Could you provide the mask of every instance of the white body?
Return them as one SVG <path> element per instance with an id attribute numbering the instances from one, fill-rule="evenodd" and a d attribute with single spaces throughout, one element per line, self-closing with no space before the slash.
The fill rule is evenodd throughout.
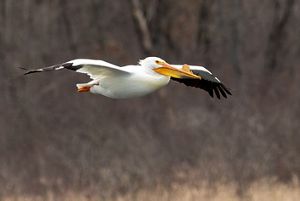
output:
<path id="1" fill-rule="evenodd" d="M 100 83 L 92 86 L 90 92 L 97 94 L 101 94 L 107 97 L 119 99 L 137 97 L 145 95 L 153 92 L 168 84 L 171 78 L 159 74 L 153 71 L 142 66 L 138 66 L 130 65 L 132 66 L 119 67 L 124 71 L 129 72 L 127 75 L 121 74 L 113 76 L 104 76 L 96 80 Z"/>

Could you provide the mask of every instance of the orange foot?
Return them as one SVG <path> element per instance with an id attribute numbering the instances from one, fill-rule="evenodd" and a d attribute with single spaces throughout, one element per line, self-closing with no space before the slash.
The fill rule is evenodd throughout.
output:
<path id="1" fill-rule="evenodd" d="M 91 87 L 92 86 L 84 86 L 82 87 L 78 87 L 77 91 L 80 92 L 89 92 Z"/>

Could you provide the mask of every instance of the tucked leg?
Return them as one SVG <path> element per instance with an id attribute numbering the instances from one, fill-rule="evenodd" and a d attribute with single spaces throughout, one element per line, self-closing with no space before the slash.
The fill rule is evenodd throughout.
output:
<path id="1" fill-rule="evenodd" d="M 77 87 L 77 91 L 80 92 L 89 92 L 91 87 L 92 86 L 80 86 L 82 87 Z"/>
<path id="2" fill-rule="evenodd" d="M 80 84 L 75 85 L 77 86 L 77 91 L 80 92 L 89 92 L 92 86 L 93 87 L 94 85 L 98 85 L 99 83 L 99 81 L 98 80 L 94 80 L 88 83 Z"/>

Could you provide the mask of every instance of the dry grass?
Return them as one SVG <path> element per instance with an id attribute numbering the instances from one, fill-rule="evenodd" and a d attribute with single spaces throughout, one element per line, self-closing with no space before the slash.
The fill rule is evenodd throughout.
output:
<path id="1" fill-rule="evenodd" d="M 238 201 L 242 200 L 249 201 L 298 201 L 300 198 L 300 186 L 298 180 L 296 180 L 290 184 L 285 184 L 279 183 L 274 180 L 260 180 L 262 181 L 255 182 L 248 188 L 242 196 L 237 196 L 237 185 L 221 183 L 211 186 L 206 184 L 196 185 L 187 185 L 189 184 L 181 185 L 175 184 L 169 189 L 160 186 L 152 190 L 146 189 L 133 193 L 129 193 L 121 196 L 117 196 L 114 198 L 104 198 L 100 196 L 92 195 L 85 193 L 68 192 L 64 195 L 59 197 L 51 193 L 44 197 L 20 196 L 14 196 L 6 197 L 0 200 L 7 201 L 55 201 L 59 200 L 64 201 L 97 201 L 101 200 L 116 201 L 197 201 L 203 200 L 208 201 Z"/>

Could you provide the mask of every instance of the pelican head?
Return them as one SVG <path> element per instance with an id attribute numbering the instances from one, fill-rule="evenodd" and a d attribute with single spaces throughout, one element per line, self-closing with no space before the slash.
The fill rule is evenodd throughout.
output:
<path id="1" fill-rule="evenodd" d="M 174 67 L 162 59 L 158 57 L 148 57 L 140 61 L 139 64 L 144 67 L 149 68 L 156 72 L 157 73 L 168 77 L 181 78 L 185 77 L 189 78 L 199 78 L 198 76 L 192 73 L 188 70 L 188 72 L 182 68 L 182 69 Z"/>
<path id="2" fill-rule="evenodd" d="M 167 64 L 167 62 L 162 59 L 158 57 L 148 57 L 144 59 L 139 61 L 139 63 L 141 66 L 149 68 L 154 69 L 161 67 L 163 67 L 164 64 Z"/>

